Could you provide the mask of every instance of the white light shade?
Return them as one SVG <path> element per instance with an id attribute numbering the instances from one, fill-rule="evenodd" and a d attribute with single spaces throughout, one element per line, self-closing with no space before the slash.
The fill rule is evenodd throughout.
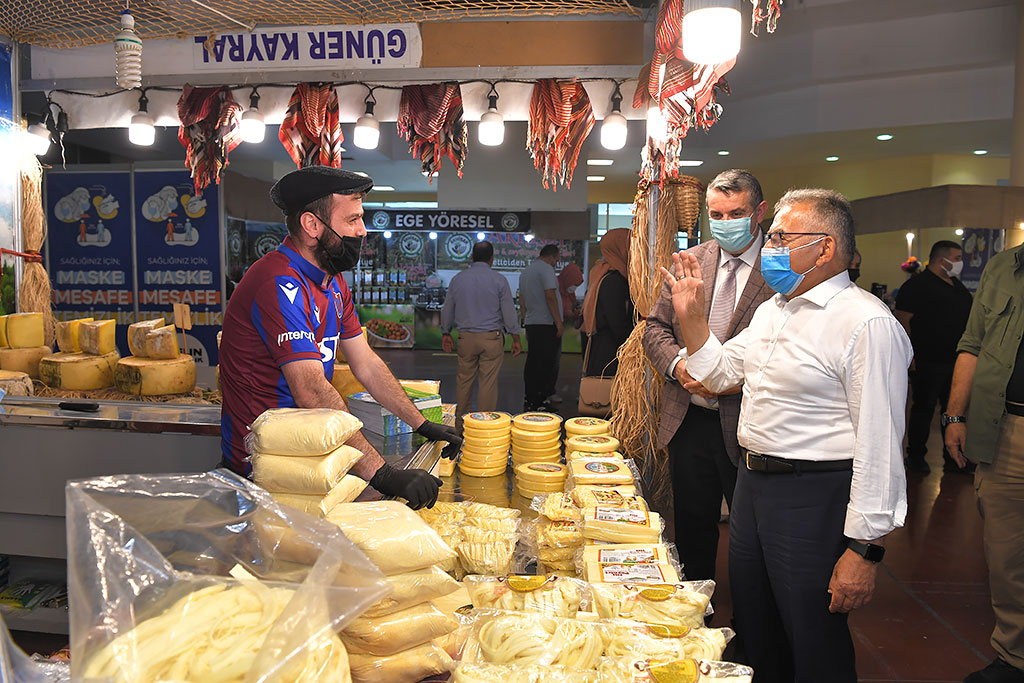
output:
<path id="1" fill-rule="evenodd" d="M 386 239 L 391 239 L 392 235 L 392 231 L 384 231 L 382 236 Z"/>
<path id="2" fill-rule="evenodd" d="M 479 241 L 483 241 L 486 237 L 485 233 L 481 232 L 477 232 L 477 240 Z"/>
<path id="3" fill-rule="evenodd" d="M 503 143 L 504 135 L 504 124 L 502 115 L 493 107 L 482 115 L 479 126 L 478 133 L 478 139 L 481 144 L 487 146 L 497 146 Z"/>
<path id="4" fill-rule="evenodd" d="M 243 113 L 241 118 L 240 127 L 240 134 L 243 141 L 249 143 L 262 143 L 265 137 L 265 123 L 263 118 L 257 108 L 253 107 Z"/>
<path id="5" fill-rule="evenodd" d="M 140 146 L 151 146 L 155 140 L 155 126 L 152 118 L 148 113 L 142 112 L 137 112 L 132 118 L 129 127 L 129 139 L 131 143 Z"/>
<path id="6" fill-rule="evenodd" d="M 668 138 L 666 119 L 662 116 L 659 104 L 653 101 L 649 104 L 647 119 L 647 136 L 659 142 L 663 142 Z"/>
<path id="7" fill-rule="evenodd" d="M 528 243 L 533 241 L 534 237 L 534 235 L 530 233 L 528 233 L 524 236 L 524 240 Z"/>
<path id="8" fill-rule="evenodd" d="M 962 236 L 964 232 L 964 230 L 962 229 L 957 229 L 956 228 L 955 233 L 958 236 Z"/>
<path id="9" fill-rule="evenodd" d="M 30 153 L 37 156 L 43 156 L 48 152 L 50 145 L 50 134 L 48 130 L 44 125 L 38 123 L 29 126 L 24 137 L 25 142 Z"/>
<path id="10" fill-rule="evenodd" d="M 610 150 L 618 150 L 623 148 L 627 139 L 627 122 L 625 118 L 621 113 L 613 111 L 606 116 L 602 122 L 600 135 L 601 143 L 604 148 Z"/>
<path id="11" fill-rule="evenodd" d="M 431 231 L 429 234 L 429 239 L 434 240 L 436 240 L 438 236 L 437 232 Z"/>
<path id="12" fill-rule="evenodd" d="M 726 62 L 736 57 L 739 51 L 742 31 L 742 22 L 738 0 L 688 0 L 684 12 L 682 23 L 681 42 L 685 58 L 692 62 L 702 64 L 717 64 Z"/>
<path id="13" fill-rule="evenodd" d="M 376 149 L 379 143 L 380 131 L 379 123 L 374 116 L 368 114 L 360 117 L 357 120 L 354 131 L 354 144 L 361 149 Z"/>
<path id="14" fill-rule="evenodd" d="M 909 243 L 913 241 L 915 236 L 913 232 L 907 232 L 906 235 L 907 242 Z"/>

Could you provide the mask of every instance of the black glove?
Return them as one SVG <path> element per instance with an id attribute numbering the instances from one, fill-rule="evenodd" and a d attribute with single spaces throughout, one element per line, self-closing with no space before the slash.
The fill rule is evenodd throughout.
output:
<path id="1" fill-rule="evenodd" d="M 385 463 L 377 471 L 369 482 L 371 486 L 382 494 L 407 499 L 409 507 L 415 510 L 424 507 L 432 507 L 437 500 L 439 488 L 444 482 L 421 469 L 402 470 L 394 468 Z"/>
<path id="2" fill-rule="evenodd" d="M 463 438 L 459 435 L 454 427 L 427 420 L 416 429 L 417 433 L 432 441 L 446 441 L 449 445 L 442 450 L 441 456 L 448 459 L 454 459 L 462 447 L 463 443 Z"/>

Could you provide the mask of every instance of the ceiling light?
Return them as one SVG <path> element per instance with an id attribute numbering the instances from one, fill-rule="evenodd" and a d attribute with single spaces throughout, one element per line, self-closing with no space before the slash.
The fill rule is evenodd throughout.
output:
<path id="1" fill-rule="evenodd" d="M 377 185 L 372 188 L 373 191 L 392 192 L 396 190 L 393 186 L 385 185 Z"/>
<path id="2" fill-rule="evenodd" d="M 43 123 L 35 123 L 28 127 L 24 135 L 24 141 L 30 153 L 37 156 L 44 156 L 48 151 L 51 143 L 50 132 Z"/>
<path id="3" fill-rule="evenodd" d="M 477 240 L 479 241 L 483 241 L 486 237 L 485 233 L 481 232 L 477 232 Z"/>
<path id="4" fill-rule="evenodd" d="M 956 228 L 955 233 L 958 236 L 962 236 L 964 232 L 964 230 L 962 229 L 957 229 Z"/>
<path id="5" fill-rule="evenodd" d="M 831 156 L 827 156 L 825 159 L 826 162 L 836 162 L 840 159 L 839 158 L 838 156 L 833 155 Z"/>
<path id="6" fill-rule="evenodd" d="M 720 156 L 727 156 L 731 153 L 727 150 L 722 149 L 724 150 L 720 150 L 716 153 Z"/>
<path id="7" fill-rule="evenodd" d="M 678 160 L 678 166 L 685 167 L 698 167 L 705 163 L 701 160 Z"/>
<path id="8" fill-rule="evenodd" d="M 973 151 L 974 156 L 975 155 L 986 155 L 988 152 L 988 150 L 982 149 L 977 149 Z"/>
<path id="9" fill-rule="evenodd" d="M 739 51 L 742 31 L 742 20 L 740 10 L 740 0 L 686 0 L 682 21 L 681 44 L 685 58 L 692 62 L 700 64 L 719 64 L 735 58 Z"/>
<path id="10" fill-rule="evenodd" d="M 142 87 L 142 41 L 134 29 L 135 22 L 130 12 L 127 8 L 121 12 L 121 31 L 114 37 L 115 65 L 115 79 L 119 88 L 130 90 Z"/>
<path id="11" fill-rule="evenodd" d="M 601 143 L 604 148 L 610 150 L 622 149 L 626 143 L 627 135 L 627 121 L 620 111 L 622 96 L 617 82 L 612 95 L 612 111 L 604 117 L 601 127 Z"/>
<path id="12" fill-rule="evenodd" d="M 613 165 L 614 161 L 610 159 L 588 159 L 586 163 L 590 166 L 609 166 Z"/>
<path id="13" fill-rule="evenodd" d="M 586 178 L 588 182 L 602 182 L 606 180 L 605 176 L 597 175 L 587 175 Z"/>
<path id="14" fill-rule="evenodd" d="M 907 232 L 906 235 L 906 239 L 909 245 L 909 243 L 910 243 L 914 240 L 915 236 L 913 232 Z"/>
<path id="15" fill-rule="evenodd" d="M 142 90 L 139 100 L 139 109 L 137 113 L 132 116 L 129 127 L 129 139 L 131 143 L 140 146 L 151 146 L 155 140 L 155 128 L 153 119 L 148 113 L 148 99 Z"/>
<path id="16" fill-rule="evenodd" d="M 887 141 L 892 140 L 894 136 L 891 134 L 884 133 L 876 136 L 876 140 L 881 141 Z"/>
<path id="17" fill-rule="evenodd" d="M 429 234 L 429 239 L 433 240 L 437 240 L 438 234 L 437 232 L 433 231 L 432 230 Z"/>
<path id="18" fill-rule="evenodd" d="M 260 97 L 256 88 L 254 87 L 250 95 L 250 108 L 242 114 L 240 125 L 240 133 L 241 137 L 244 142 L 257 144 L 263 142 L 265 135 L 266 126 L 262 115 L 258 109 L 258 104 Z"/>
<path id="19" fill-rule="evenodd" d="M 371 89 L 365 100 L 365 114 L 357 119 L 354 131 L 354 144 L 361 149 L 376 149 L 379 143 L 380 131 L 380 124 L 373 114 L 376 102 Z"/>
<path id="20" fill-rule="evenodd" d="M 383 237 L 386 239 L 391 239 L 392 235 L 391 231 L 388 230 L 383 232 Z"/>
<path id="21" fill-rule="evenodd" d="M 660 104 L 652 99 L 648 106 L 647 119 L 647 137 L 658 142 L 664 142 L 667 138 L 667 123 L 660 110 Z"/>
<path id="22" fill-rule="evenodd" d="M 494 84 L 491 84 L 491 88 L 488 94 L 488 110 L 482 115 L 478 129 L 478 139 L 481 144 L 487 146 L 497 146 L 503 143 L 504 135 L 504 124 L 502 115 L 498 112 L 497 107 L 498 94 Z"/>
<path id="23" fill-rule="evenodd" d="M 533 233 L 528 233 L 524 236 L 524 240 L 528 243 L 533 241 L 534 237 Z"/>

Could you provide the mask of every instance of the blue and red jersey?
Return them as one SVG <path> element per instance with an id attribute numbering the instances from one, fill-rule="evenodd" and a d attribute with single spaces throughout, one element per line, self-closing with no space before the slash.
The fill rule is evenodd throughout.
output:
<path id="1" fill-rule="evenodd" d="M 244 440 L 254 419 L 267 409 L 297 406 L 281 369 L 286 363 L 307 359 L 319 359 L 323 364 L 325 378 L 332 379 L 338 341 L 362 334 L 360 324 L 354 309 L 351 292 L 341 276 L 329 278 L 325 272 L 298 254 L 289 236 L 276 251 L 266 255 L 250 267 L 233 293 L 227 306 L 220 347 L 220 380 L 223 398 L 222 413 L 222 454 L 233 470 L 246 476 L 250 471 Z"/>

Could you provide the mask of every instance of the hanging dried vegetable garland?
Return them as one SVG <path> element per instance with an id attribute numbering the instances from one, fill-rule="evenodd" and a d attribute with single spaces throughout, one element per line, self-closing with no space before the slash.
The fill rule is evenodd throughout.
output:
<path id="1" fill-rule="evenodd" d="M 228 164 L 228 154 L 241 143 L 239 114 L 242 108 L 234 99 L 228 87 L 217 87 L 197 88 L 186 84 L 178 101 L 177 110 L 180 123 L 178 138 L 186 150 L 185 166 L 190 170 L 197 196 L 214 181 L 218 184 L 225 168 Z"/>
<path id="2" fill-rule="evenodd" d="M 535 167 L 542 175 L 543 186 L 557 191 L 558 184 L 570 187 L 573 175 L 582 146 L 593 128 L 595 120 L 589 98 L 583 85 L 576 81 L 561 81 L 554 79 L 542 79 L 534 85 L 530 106 L 527 137 L 527 148 L 533 158 Z"/>
<path id="3" fill-rule="evenodd" d="M 344 138 L 340 125 L 340 112 L 338 96 L 334 86 L 328 83 L 300 83 L 293 92 L 289 100 L 285 116 L 279 131 L 280 141 L 299 168 L 318 165 L 340 168 L 342 164 L 342 145 Z"/>
<path id="4" fill-rule="evenodd" d="M 406 85 L 402 89 L 397 125 L 398 134 L 410 142 L 409 150 L 413 157 L 422 159 L 422 170 L 431 182 L 435 171 L 439 170 L 444 156 L 449 157 L 461 179 L 468 145 L 468 129 L 464 117 L 460 85 L 452 83 L 422 85 Z"/>

